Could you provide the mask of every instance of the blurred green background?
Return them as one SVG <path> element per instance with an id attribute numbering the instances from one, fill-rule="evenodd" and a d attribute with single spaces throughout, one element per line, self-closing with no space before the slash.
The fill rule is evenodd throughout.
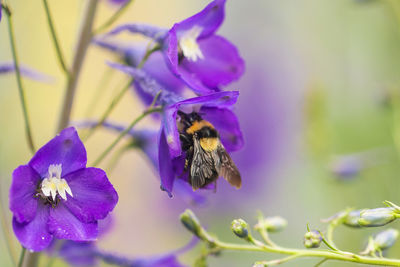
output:
<path id="1" fill-rule="evenodd" d="M 182 246 L 192 237 L 179 223 L 179 214 L 187 207 L 191 207 L 210 231 L 217 233 L 223 240 L 241 242 L 229 230 L 230 222 L 239 216 L 253 225 L 256 221 L 256 211 L 260 210 L 266 215 L 280 215 L 289 220 L 288 230 L 271 236 L 275 242 L 290 247 L 302 247 L 302 240 L 308 222 L 313 228 L 326 229 L 319 219 L 326 218 L 347 207 L 362 208 L 380 207 L 385 199 L 400 204 L 399 185 L 399 159 L 394 141 L 400 137 L 396 127 L 400 124 L 390 100 L 398 92 L 400 64 L 400 34 L 399 5 L 397 1 L 381 0 L 278 0 L 227 1 L 225 22 L 219 32 L 236 45 L 246 62 L 246 72 L 242 79 L 228 88 L 242 92 L 236 109 L 249 145 L 233 155 L 243 175 L 243 187 L 239 192 L 219 180 L 219 192 L 208 194 L 208 204 L 203 207 L 193 207 L 176 198 L 170 199 L 160 190 L 157 174 L 139 152 L 127 152 L 108 176 L 119 193 L 120 199 L 114 212 L 115 228 L 98 243 L 101 248 L 124 255 L 145 256 L 163 253 Z M 65 79 L 57 64 L 41 1 L 9 0 L 14 12 L 14 21 L 20 62 L 55 77 L 54 82 L 45 84 L 24 79 L 26 94 L 35 142 L 39 147 L 54 136 L 64 90 Z M 29 160 L 31 156 L 26 144 L 20 103 L 14 75 L 0 76 L 0 158 L 1 202 L 6 209 L 9 228 L 12 214 L 8 211 L 8 190 L 13 169 Z M 98 98 L 96 108 L 88 113 L 88 105 L 98 92 L 99 82 L 107 68 L 105 61 L 113 58 L 96 47 L 90 47 L 80 79 L 72 116 L 74 121 L 86 118 L 97 118 L 108 105 L 111 98 L 126 83 L 126 77 L 118 72 L 114 74 L 103 95 Z M 143 22 L 167 27 L 201 10 L 209 1 L 169 0 L 137 0 L 115 25 L 124 22 Z M 67 59 L 70 64 L 85 0 L 57 1 L 49 1 L 61 43 Z M 358 153 L 374 149 L 371 164 L 352 179 L 340 179 L 331 172 L 332 156 Z M 376 233 L 379 229 L 350 229 L 340 226 L 335 233 L 336 244 L 344 250 L 359 252 L 364 248 L 369 234 Z M 277 259 L 278 255 L 236 252 L 224 252 L 218 257 L 210 257 L 209 266 L 251 266 L 255 260 Z M 115 121 L 127 123 L 140 114 L 144 106 L 130 93 L 110 116 Z M 89 163 L 114 139 L 115 135 L 100 129 L 87 145 Z M 3 17 L 0 27 L 0 62 L 11 61 L 6 21 Z M 96 26 L 107 19 L 116 9 L 103 1 L 96 19 Z M 1 232 L 0 249 L 0 266 L 12 266 Z M 283 266 L 312 266 L 319 261 L 315 259 L 300 259 Z M 182 256 L 183 263 L 191 264 L 198 253 L 200 249 Z M 396 244 L 388 253 L 388 257 L 400 257 L 400 245 Z M 138 127 L 159 127 L 150 117 Z M 354 266 L 339 262 L 327 262 L 323 266 Z M 14 250 L 19 253 L 19 246 L 10 229 Z M 100 166 L 107 170 L 110 157 Z M 123 40 L 143 40 L 124 35 Z M 390 227 L 399 228 L 398 222 L 394 222 Z"/>

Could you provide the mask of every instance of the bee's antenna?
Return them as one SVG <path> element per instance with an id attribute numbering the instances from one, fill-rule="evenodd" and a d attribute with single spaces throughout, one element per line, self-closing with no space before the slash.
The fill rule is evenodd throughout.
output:
<path id="1" fill-rule="evenodd" d="M 178 110 L 177 113 L 181 118 L 186 118 L 187 116 L 188 115 L 180 110 Z"/>

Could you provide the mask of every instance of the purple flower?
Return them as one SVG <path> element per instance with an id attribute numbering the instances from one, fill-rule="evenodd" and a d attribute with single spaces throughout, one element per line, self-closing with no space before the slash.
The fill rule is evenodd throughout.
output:
<path id="1" fill-rule="evenodd" d="M 1 23 L 2 15 L 2 5 L 0 1 L 0 21 Z"/>
<path id="2" fill-rule="evenodd" d="M 242 148 L 244 142 L 237 117 L 232 110 L 232 106 L 236 103 L 239 91 L 227 91 L 223 92 L 219 92 L 204 96 L 201 96 L 180 101 L 165 108 L 159 139 L 159 168 L 161 179 L 161 187 L 171 196 L 176 176 L 185 179 L 189 178 L 183 176 L 184 162 L 185 156 L 182 151 L 177 124 L 177 116 L 178 110 L 188 113 L 195 111 L 200 114 L 203 119 L 211 123 L 219 133 L 222 144 L 228 152 L 236 151 Z"/>
<path id="3" fill-rule="evenodd" d="M 97 221 L 105 218 L 114 208 L 118 200 L 118 196 L 103 170 L 96 168 L 86 168 L 86 151 L 77 133 L 75 128 L 67 128 L 37 151 L 28 164 L 20 166 L 14 170 L 12 182 L 9 195 L 10 209 L 13 213 L 13 227 L 15 235 L 23 246 L 34 251 L 39 251 L 47 247 L 54 238 L 78 241 L 91 241 L 96 239 L 98 234 Z"/>
<path id="4" fill-rule="evenodd" d="M 122 25 L 113 30 L 108 34 L 116 34 L 126 30 L 136 33 L 140 33 L 156 40 L 161 44 L 163 53 L 168 66 L 173 73 L 182 80 L 195 92 L 200 95 L 207 94 L 215 91 L 219 91 L 219 87 L 227 85 L 233 81 L 237 80 L 244 73 L 244 61 L 240 56 L 236 47 L 224 38 L 215 33 L 222 23 L 224 19 L 224 14 L 225 0 L 215 0 L 200 12 L 176 24 L 169 30 L 158 29 L 150 26 L 134 24 Z"/>

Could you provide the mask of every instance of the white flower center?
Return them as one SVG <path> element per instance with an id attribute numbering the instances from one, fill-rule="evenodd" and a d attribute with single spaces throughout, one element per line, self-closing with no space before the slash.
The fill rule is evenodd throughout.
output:
<path id="1" fill-rule="evenodd" d="M 183 54 L 187 59 L 195 62 L 199 59 L 203 59 L 204 57 L 197 42 L 197 38 L 201 33 L 203 29 L 202 28 L 198 26 L 194 26 L 189 30 L 183 33 L 179 39 L 179 46 L 181 49 Z"/>
<path id="2" fill-rule="evenodd" d="M 67 193 L 72 197 L 74 197 L 73 196 L 72 192 L 66 180 L 62 178 L 61 179 L 62 168 L 62 164 L 51 164 L 48 169 L 48 177 L 43 180 L 41 185 L 41 189 L 44 195 L 47 197 L 51 196 L 54 202 L 56 198 L 56 194 L 58 193 L 62 199 L 67 200 L 66 192 Z"/>

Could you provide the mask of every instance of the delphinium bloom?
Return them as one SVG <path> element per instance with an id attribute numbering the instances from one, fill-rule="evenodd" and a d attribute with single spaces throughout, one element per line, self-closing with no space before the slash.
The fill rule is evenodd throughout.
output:
<path id="1" fill-rule="evenodd" d="M 108 0 L 109 3 L 116 5 L 123 5 L 132 0 Z"/>
<path id="2" fill-rule="evenodd" d="M 118 196 L 103 170 L 96 168 L 87 168 L 86 150 L 75 129 L 71 127 L 64 130 L 37 151 L 27 165 L 22 165 L 15 169 L 9 195 L 10 209 L 13 213 L 13 228 L 16 236 L 24 247 L 33 251 L 39 251 L 47 247 L 54 238 L 78 241 L 91 241 L 96 239 L 98 234 L 97 221 L 106 217 L 114 208 L 118 200 Z"/>
<path id="3" fill-rule="evenodd" d="M 212 125 L 218 133 L 222 144 L 228 153 L 241 149 L 244 143 L 238 120 L 235 114 L 232 110 L 233 105 L 235 104 L 239 95 L 239 91 L 225 91 L 197 97 L 186 99 L 165 107 L 160 133 L 159 142 L 159 167 L 161 179 L 161 185 L 163 189 L 171 195 L 176 178 L 184 179 L 188 181 L 188 174 L 183 173 L 186 155 L 181 146 L 180 135 L 177 124 L 178 122 L 178 113 L 181 112 L 188 114 L 195 111 L 204 120 Z"/>
<path id="4" fill-rule="evenodd" d="M 171 29 L 165 30 L 146 25 L 130 24 L 120 26 L 109 33 L 116 34 L 126 30 L 136 33 L 140 33 L 154 39 L 160 43 L 167 65 L 174 74 L 181 79 L 195 92 L 200 95 L 210 93 L 214 91 L 219 91 L 221 86 L 225 86 L 241 77 L 244 71 L 244 61 L 240 56 L 236 47 L 223 37 L 216 34 L 215 33 L 222 23 L 224 19 L 225 0 L 215 0 L 208 5 L 200 12 L 178 23 L 174 24 Z"/>
<path id="5" fill-rule="evenodd" d="M 162 92 L 158 98 L 157 103 L 164 106 L 163 117 L 160 129 L 158 151 L 159 169 L 161 180 L 161 188 L 167 192 L 170 197 L 172 196 L 172 190 L 177 177 L 189 183 L 188 175 L 184 173 L 185 157 L 185 151 L 182 151 L 180 136 L 177 125 L 178 121 L 177 115 L 178 111 L 189 114 L 194 111 L 203 119 L 211 124 L 217 131 L 223 147 L 229 152 L 236 151 L 242 148 L 243 144 L 243 139 L 238 120 L 232 109 L 239 95 L 239 91 L 230 91 L 218 92 L 207 95 L 186 99 L 176 95 L 172 92 L 166 92 L 160 84 L 148 77 L 138 69 L 118 64 L 113 63 L 109 65 L 138 79 L 143 82 L 143 88 L 146 92 L 154 97 L 158 92 Z"/>

